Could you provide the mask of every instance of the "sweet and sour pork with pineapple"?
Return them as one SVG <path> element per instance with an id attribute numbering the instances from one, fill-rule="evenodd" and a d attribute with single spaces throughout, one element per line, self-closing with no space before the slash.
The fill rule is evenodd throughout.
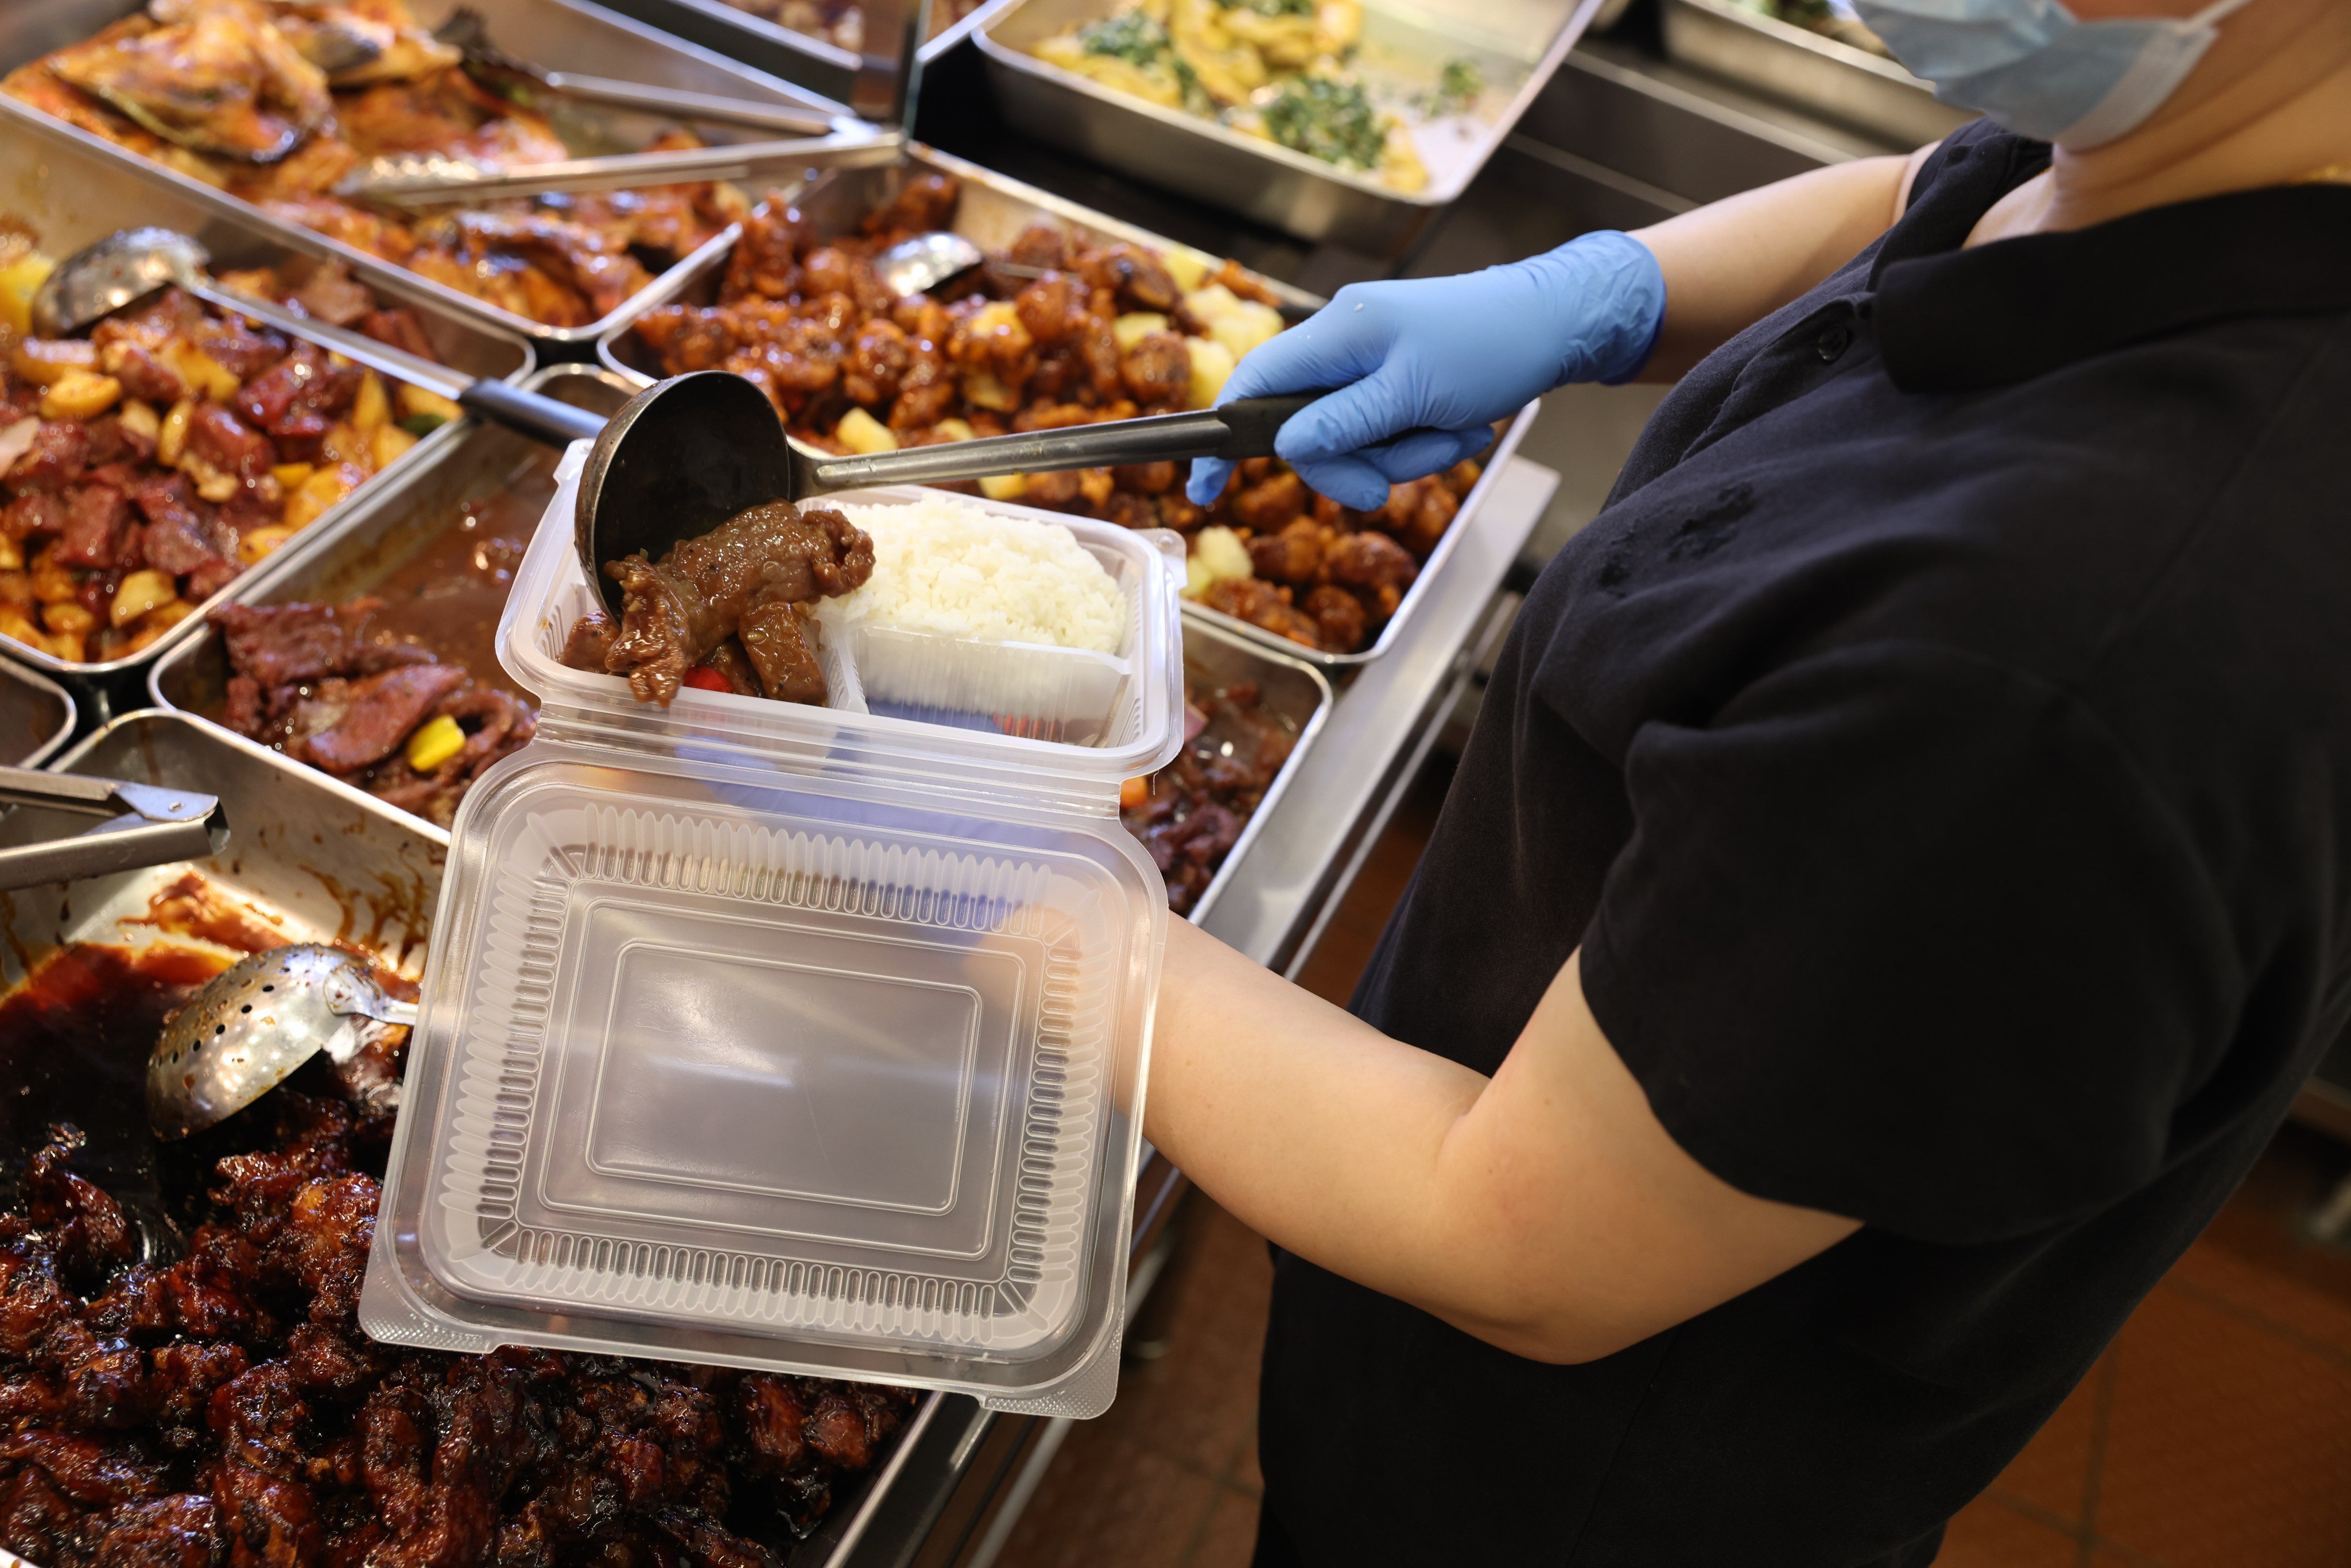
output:
<path id="1" fill-rule="evenodd" d="M 0 322 L 0 636 L 71 662 L 100 662 L 138 653 L 194 612 L 198 605 L 405 453 L 423 433 L 458 415 L 455 404 L 201 302 L 172 287 L 97 324 L 86 337 L 47 339 L 26 334 L 19 319 Z M 386 306 L 330 262 L 293 276 L 261 268 L 225 274 L 222 282 L 431 358 L 434 351 L 413 311 Z M 43 266 L 21 225 L 0 235 L 0 247 L 15 246 L 17 268 Z"/>

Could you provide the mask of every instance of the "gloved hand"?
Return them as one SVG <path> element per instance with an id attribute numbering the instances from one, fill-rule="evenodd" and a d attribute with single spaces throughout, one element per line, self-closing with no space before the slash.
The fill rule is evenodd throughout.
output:
<path id="1" fill-rule="evenodd" d="M 1637 373 L 1655 345 L 1664 317 L 1667 292 L 1657 261 L 1646 246 L 1619 231 L 1590 233 L 1546 255 L 1468 275 L 1349 285 L 1315 316 L 1250 351 L 1228 380 L 1217 400 L 1335 388 L 1285 423 L 1275 448 L 1311 488 L 1359 511 L 1384 505 L 1390 486 L 1441 470 L 1481 450 L 1491 438 L 1490 425 L 1560 383 L 1575 381 L 1621 382 Z M 1196 460 L 1186 490 L 1195 505 L 1208 506 L 1223 488 L 1233 465 L 1223 459 Z"/>

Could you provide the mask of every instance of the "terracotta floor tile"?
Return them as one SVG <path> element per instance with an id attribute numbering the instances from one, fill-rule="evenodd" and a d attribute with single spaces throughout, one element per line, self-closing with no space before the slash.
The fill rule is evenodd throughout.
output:
<path id="1" fill-rule="evenodd" d="M 1253 1554 L 1258 1514 L 1257 1500 L 1228 1488 L 1221 1493 L 1202 1535 L 1186 1568 L 1248 1568 Z"/>
<path id="2" fill-rule="evenodd" d="M 2116 1344 L 2116 1385 L 2095 1526 L 2103 1538 L 2177 1568 L 2343 1568 L 2351 1553 L 2351 1370 L 2181 1292 L 2159 1287 L 2127 1324 Z"/>
<path id="3" fill-rule="evenodd" d="M 1991 1498 L 1980 1498 L 1956 1516 L 1947 1531 L 1944 1545 L 1935 1561 L 1935 1568 L 2076 1568 L 2080 1547 L 2072 1536 L 2024 1515 Z"/>
<path id="4" fill-rule="evenodd" d="M 2000 1476 L 1995 1486 L 2074 1524 L 2081 1519 L 2090 1473 L 2093 1436 L 2107 1364 L 2103 1360 L 2091 1370 L 2024 1449 Z"/>
<path id="5" fill-rule="evenodd" d="M 999 1568 L 1180 1568 L 1219 1496 L 1213 1482 L 1092 1422 L 1078 1424 L 1056 1458 L 997 1562 Z"/>

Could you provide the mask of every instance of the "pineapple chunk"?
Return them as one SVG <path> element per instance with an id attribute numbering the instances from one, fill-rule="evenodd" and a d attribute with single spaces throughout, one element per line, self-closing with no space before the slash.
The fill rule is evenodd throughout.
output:
<path id="1" fill-rule="evenodd" d="M 390 423 L 391 404 L 382 378 L 371 369 L 363 375 L 350 416 L 350 423 L 362 434 L 370 434 Z"/>
<path id="2" fill-rule="evenodd" d="M 394 402 L 401 418 L 433 417 L 444 422 L 453 422 L 462 417 L 464 411 L 455 402 L 428 390 L 400 382 L 394 389 Z"/>
<path id="3" fill-rule="evenodd" d="M 852 408 L 838 423 L 834 432 L 835 438 L 855 454 L 870 455 L 897 450 L 899 444 L 895 434 L 862 408 Z"/>
<path id="4" fill-rule="evenodd" d="M 348 423 L 338 423 L 328 431 L 321 443 L 322 465 L 350 465 L 363 467 L 368 466 L 371 455 L 369 443 L 363 434 Z"/>
<path id="5" fill-rule="evenodd" d="M 1169 330 L 1168 319 L 1165 314 L 1154 312 L 1133 312 L 1118 316 L 1113 322 L 1113 340 L 1122 353 L 1131 350 L 1144 337 Z"/>
<path id="6" fill-rule="evenodd" d="M 297 462 L 272 465 L 269 472 L 284 491 L 289 493 L 300 487 L 315 470 L 315 465 Z"/>
<path id="7" fill-rule="evenodd" d="M 1016 474 L 984 477 L 977 482 L 985 497 L 998 501 L 1017 501 L 1026 494 L 1028 483 L 1026 475 Z"/>
<path id="8" fill-rule="evenodd" d="M 966 401 L 975 406 L 1002 413 L 1016 412 L 1020 406 L 1019 394 L 991 373 L 984 371 L 966 371 L 962 383 L 962 390 Z"/>
<path id="9" fill-rule="evenodd" d="M 30 577 L 34 600 L 45 605 L 75 601 L 78 599 L 79 577 L 73 569 L 57 561 L 53 543 L 35 556 L 30 563 Z"/>
<path id="10" fill-rule="evenodd" d="M 117 378 L 78 370 L 66 374 L 46 390 L 38 406 L 43 418 L 50 420 L 81 420 L 93 418 L 112 406 L 121 397 L 121 384 Z"/>
<path id="11" fill-rule="evenodd" d="M 977 432 L 969 423 L 958 417 L 950 417 L 938 421 L 932 428 L 932 434 L 944 441 L 964 441 L 975 438 Z"/>
<path id="12" fill-rule="evenodd" d="M 5 533 L 0 533 L 0 571 L 14 572 L 22 570 L 25 565 L 25 558 L 21 543 Z"/>
<path id="13" fill-rule="evenodd" d="M 195 405 L 192 399 L 183 399 L 172 405 L 162 420 L 158 433 L 155 462 L 165 466 L 176 466 L 184 454 L 186 439 Z"/>
<path id="14" fill-rule="evenodd" d="M 19 337 L 30 331 L 30 308 L 33 298 L 54 268 L 55 262 L 37 254 L 26 254 L 0 270 L 0 324 Z"/>
<path id="15" fill-rule="evenodd" d="M 281 523 L 252 528 L 245 533 L 239 540 L 238 553 L 241 563 L 247 565 L 256 564 L 280 547 L 297 529 Z"/>
<path id="16" fill-rule="evenodd" d="M 160 356 L 194 396 L 225 402 L 234 397 L 241 384 L 236 375 L 191 341 L 176 336 L 166 340 Z"/>
<path id="17" fill-rule="evenodd" d="M 99 622 L 96 613 L 77 601 L 44 603 L 40 616 L 46 628 L 52 632 L 83 636 L 97 629 Z"/>
<path id="18" fill-rule="evenodd" d="M 1163 261 L 1180 291 L 1189 293 L 1201 287 L 1219 264 L 1199 253 L 1181 246 L 1171 246 L 1162 256 Z"/>
<path id="19" fill-rule="evenodd" d="M 118 416 L 124 431 L 143 437 L 152 443 L 160 435 L 160 418 L 152 404 L 137 400 L 126 400 L 119 408 Z"/>
<path id="20" fill-rule="evenodd" d="M 1188 339 L 1189 371 L 1188 407 L 1203 410 L 1211 407 L 1238 364 L 1230 348 L 1215 339 Z"/>
<path id="21" fill-rule="evenodd" d="M 9 368 L 17 378 L 37 387 L 49 387 L 73 371 L 95 371 L 98 368 L 98 352 L 95 345 L 85 340 L 26 338 L 15 344 L 9 354 Z"/>
<path id="22" fill-rule="evenodd" d="M 178 598 L 176 583 L 172 574 L 149 568 L 132 572 L 123 578 L 110 604 L 108 617 L 111 625 L 118 628 L 127 625 L 153 610 Z"/>
<path id="23" fill-rule="evenodd" d="M 397 424 L 385 423 L 376 427 L 369 436 L 369 455 L 373 466 L 378 472 L 387 467 L 416 444 L 418 438 Z"/>
<path id="24" fill-rule="evenodd" d="M 368 476 L 355 465 L 342 463 L 321 465 L 287 497 L 280 519 L 289 533 L 312 521 L 362 484 Z M 248 542 L 264 530 L 255 529 L 246 536 Z"/>

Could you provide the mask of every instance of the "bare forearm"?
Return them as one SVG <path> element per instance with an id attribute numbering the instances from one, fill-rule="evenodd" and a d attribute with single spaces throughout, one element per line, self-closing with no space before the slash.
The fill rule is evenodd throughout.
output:
<path id="1" fill-rule="evenodd" d="M 1895 219 L 1909 159 L 1879 156 L 1837 164 L 1735 195 L 1634 233 L 1656 256 L 1667 284 L 1667 316 L 1656 349 L 1639 380 L 1656 382 L 1673 381 L 1730 337 L 1812 288 L 1885 231 Z"/>
<path id="2" fill-rule="evenodd" d="M 1144 1135 L 1201 1186 L 1263 1236 L 1353 1280 L 1426 1305 L 1422 1257 L 1439 1228 L 1441 1197 L 1431 1178 L 1447 1135 L 1489 1082 L 1468 1069 L 1395 1041 L 1329 1003 L 1283 980 L 1181 921 L 1171 933 L 1155 1038 Z"/>
<path id="3" fill-rule="evenodd" d="M 1510 1352 L 1555 1361 L 1604 1355 L 1717 1303 L 1842 1239 L 1853 1222 L 1750 1197 L 1719 1182 L 1675 1145 L 1589 1012 L 1574 959 L 1561 971 L 1493 1079 L 1385 1036 L 1178 922 L 1168 941 L 1146 1105 L 1145 1134 L 1206 1191 L 1277 1244 L 1353 1281 L 1410 1303 Z"/>

